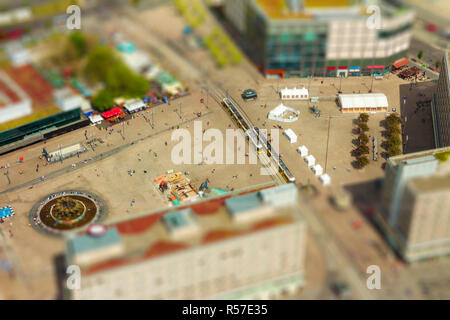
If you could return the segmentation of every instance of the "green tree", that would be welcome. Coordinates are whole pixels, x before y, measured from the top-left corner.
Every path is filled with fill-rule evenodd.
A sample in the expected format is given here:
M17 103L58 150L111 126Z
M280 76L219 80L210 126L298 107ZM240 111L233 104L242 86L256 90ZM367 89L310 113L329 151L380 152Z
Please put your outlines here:
M97 95L92 98L91 103L93 106L101 112L111 109L114 103L114 98L110 91L106 89L104 89L97 93Z
M389 126L387 130L388 135L390 136L395 135L399 135L401 132L400 126L396 125L392 125L394 126Z
M361 123L367 123L369 119L369 114L365 113L361 113L358 118L358 121Z
M390 157L399 155L401 154L401 150L399 146L390 146L388 149L388 154Z
M358 127L359 127L360 131L365 132L367 132L369 129L367 125L368 124L362 123L360 123Z
M358 137L358 139L361 145L362 144L367 144L369 142L369 138L368 137L365 133L361 133Z
M104 81L108 72L112 69L119 65L123 63L120 59L112 50L104 46L98 45L89 53L85 70L86 75L90 78L95 81Z
M401 139L399 135L398 134L394 134L390 136L387 142L387 143L389 147L397 147L401 145Z
M423 51L421 50L420 50L417 56L419 59L422 59L423 55Z
M368 165L369 163L369 159L365 156L361 156L357 158L357 161L358 165L362 168Z
M364 145L360 145L355 151L356 151L358 155L369 154L369 150L368 146Z
M77 53L78 57L83 57L87 52L87 44L86 39L83 33L78 31L77 31L70 34L69 39L72 44L74 47Z
M436 60L435 65L436 68L439 68L441 64L440 60Z

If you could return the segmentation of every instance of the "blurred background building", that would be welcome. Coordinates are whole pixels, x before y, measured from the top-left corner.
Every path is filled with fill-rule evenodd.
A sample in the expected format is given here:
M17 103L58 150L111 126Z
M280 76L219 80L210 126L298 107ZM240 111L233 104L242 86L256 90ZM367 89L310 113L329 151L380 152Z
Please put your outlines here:
M382 193L383 216L381 224L391 243L403 257L406 261L413 261L442 255L450 253L450 147L425 151L392 157L388 159Z
M28 115L32 113L31 100L25 92L4 72L2 70L0 73L0 123L5 122Z
M66 240L66 260L68 265L75 264L80 266L82 271L81 289L68 291L68 296L73 299L206 299L268 298L283 292L295 292L304 282L306 226L297 197L297 187L292 184L255 189L215 198L170 210L151 213L110 224L103 235L95 237L85 233Z
M410 42L414 11L398 0L383 1L339 0L334 1L316 0L225 0L225 16L254 48L254 56L259 67L266 75L279 77L302 76L341 76L381 74L387 73L392 62L406 55ZM368 5L376 5L378 11L371 12ZM376 14L380 14L379 27L375 18Z
M432 108L431 107L432 113L433 125L436 147L441 147L450 146L450 79L449 66L450 54L447 50L441 62L441 69L435 95L433 95Z

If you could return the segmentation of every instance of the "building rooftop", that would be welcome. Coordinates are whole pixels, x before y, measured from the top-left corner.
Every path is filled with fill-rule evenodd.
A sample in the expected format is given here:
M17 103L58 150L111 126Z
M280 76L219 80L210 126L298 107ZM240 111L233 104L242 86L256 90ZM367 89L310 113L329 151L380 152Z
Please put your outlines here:
M307 11L309 10L328 9L338 8L343 9L350 8L356 5L360 1L356 0L302 0L298 1L294 0L256 0L257 5L272 19L310 19L315 16Z
M16 103L20 101L28 98L25 92L4 72L0 72L0 108L5 107L11 104Z
M245 236L251 233L282 225L303 221L298 209L298 202L288 202L283 205L269 203L263 200L267 195L260 194L260 190L272 190L282 198L284 194L296 193L297 189L294 184L280 186L268 185L215 197L202 201L141 215L110 223L106 225L113 238L104 240L102 236L98 237L90 237L84 230L76 236L66 238L66 255L69 263L75 261L77 252L90 249L95 250L106 243L120 239L123 248L123 253L90 263L80 264L83 274L87 275L122 266L166 255L176 251L188 249L235 237ZM247 210L252 219L234 219L229 207L241 216L245 215ZM251 206L245 206L244 202L250 200ZM261 209L261 216L258 210L251 210L260 207ZM73 251L73 243L77 243Z
M446 160L449 156L447 155L450 151L450 147L444 147L442 148L434 149L413 153L402 155L391 157L389 159L394 165L398 165L401 161L408 163L415 163L418 161L432 161L437 158L441 163L444 162L450 164L450 161Z

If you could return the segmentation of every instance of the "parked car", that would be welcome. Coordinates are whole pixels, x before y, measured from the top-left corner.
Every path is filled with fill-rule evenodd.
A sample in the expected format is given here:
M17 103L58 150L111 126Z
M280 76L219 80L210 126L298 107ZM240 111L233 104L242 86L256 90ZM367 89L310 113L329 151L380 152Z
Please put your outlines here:
M255 90L251 89L247 89L242 93L242 97L245 101L250 100L258 99L257 98L257 94Z

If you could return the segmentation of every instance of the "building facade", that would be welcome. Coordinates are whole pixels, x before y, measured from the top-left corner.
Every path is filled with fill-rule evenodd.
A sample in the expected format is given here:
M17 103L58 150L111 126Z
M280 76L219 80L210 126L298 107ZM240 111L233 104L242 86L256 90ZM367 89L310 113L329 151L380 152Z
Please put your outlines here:
M432 113L435 142L436 147L443 147L450 146L450 77L449 68L450 52L447 51L442 60L440 74L435 94L433 95L432 106Z
M363 1L344 0L333 3L322 1L300 0L245 0L241 1L227 0L225 4L225 13L229 20L244 36L253 48L255 58L259 68L268 76L284 77L335 76L381 75L389 71L391 63L406 55L409 46L414 12L397 1L376 1L376 12L371 14L371 7L366 6ZM380 19L375 18L379 13Z
M381 225L391 243L408 262L443 255L450 254L450 148L448 147L388 158L385 177L382 193L382 218Z
M110 224L106 235L94 238L86 234L67 239L66 247L67 264L80 264L82 275L80 289L67 291L70 299L241 299L268 298L283 292L294 291L303 285L304 277L306 226L298 205L297 190L294 184L272 186L219 197L171 210L166 210Z

